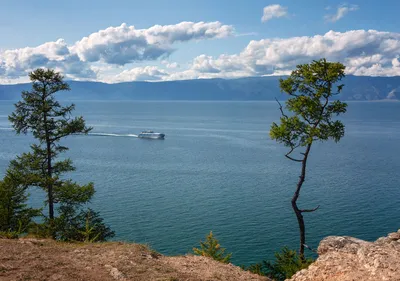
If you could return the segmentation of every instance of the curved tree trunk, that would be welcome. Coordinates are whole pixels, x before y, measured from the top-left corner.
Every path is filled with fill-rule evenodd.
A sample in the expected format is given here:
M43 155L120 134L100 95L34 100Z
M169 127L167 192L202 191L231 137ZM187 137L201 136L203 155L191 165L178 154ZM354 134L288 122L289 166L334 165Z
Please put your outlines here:
M302 260L304 260L304 253L305 235L305 225L303 216L301 211L298 209L296 201L295 202L293 198L292 200L292 207L296 215L299 227L300 235L300 240L299 255Z
M298 181L296 190L293 196L291 201L292 205L292 207L296 215L299 227L300 237L300 241L299 254L300 258L304 261L305 259L304 255L305 235L305 225L303 215L302 216L303 211L297 207L297 201L299 197L302 186L305 180L306 174L306 170L307 160L311 147L312 144L308 144L305 153L303 154L304 156L303 160L301 161L302 165L301 174Z

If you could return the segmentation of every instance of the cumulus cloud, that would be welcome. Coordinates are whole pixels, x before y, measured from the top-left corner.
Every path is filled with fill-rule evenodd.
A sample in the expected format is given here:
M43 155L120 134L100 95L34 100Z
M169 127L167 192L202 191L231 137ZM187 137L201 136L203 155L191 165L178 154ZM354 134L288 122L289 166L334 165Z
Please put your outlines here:
M137 29L133 26L128 26L125 23L118 27L111 27L92 34L75 43L72 48L83 61L93 62L102 61L110 64L123 65L133 62L148 60L153 60L170 55L174 51L172 44L178 42L184 42L192 40L201 40L228 37L234 33L233 26L223 25L219 22L182 22L178 24L161 26L156 25L147 29Z
M95 74L88 65L81 61L76 54L71 53L66 43L62 38L54 42L48 42L33 48L29 47L0 52L0 75L13 79L25 76L35 68L42 67L54 68L59 71L66 73L68 78L74 78L78 77L85 78L94 78Z
M168 60L164 60L160 62L167 67L167 68L172 69L180 68L180 65L176 62L169 62Z
M331 22L335 22L339 20L345 16L347 14L352 11L355 11L359 9L359 6L357 5L351 5L343 4L337 8L337 10L335 14L327 15L325 16L325 20Z
M129 70L125 70L118 74L113 80L113 82L135 81L147 81L162 80L163 78L164 77L169 75L166 71L155 66L148 66L144 67L139 67L133 68Z
M192 69L200 73L225 73L227 72L232 73L237 72L246 73L246 72L250 73L254 73L250 66L246 63L246 59L238 55L222 55L215 59L210 56L200 55L193 60Z
M318 35L311 37L296 37L284 39L265 39L257 41L252 40L241 53L233 55L222 55L216 58L204 55L200 55L194 59L191 67L193 71L197 72L199 77L207 75L211 77L229 77L245 76L278 75L288 73L299 64L324 57L332 61L339 61L347 65L347 74L364 75L400 75L400 63L398 58L400 54L400 33L381 32L373 30L356 30L341 33L330 31L323 35Z
M399 76L400 74L400 63L398 57L393 59L392 59L390 63L388 63L386 59L384 63L382 60L378 60L377 62L368 64L364 64L359 67L355 67L351 65L349 67L349 71L351 71L353 75L364 76Z
M11 79L17 80L22 77L26 77L28 73L34 69L41 67L53 68L63 73L67 78L76 79L96 79L96 63L109 65L120 66L139 61L151 61L166 57L174 51L173 43L195 40L217 39L233 35L234 31L233 27L219 22L183 22L173 25L156 25L146 29L140 29L124 24L118 27L111 27L91 34L72 45L68 45L63 39L45 43L36 47L29 47L10 50L0 51L0 80L5 81ZM166 66L172 68L180 67L176 62ZM133 75L132 77L142 77Z
M234 32L232 27L223 25L219 22L207 23L202 22L198 23L184 22L176 25L154 26L147 29L138 29L125 25L110 28L94 33L70 46L62 38L54 42L48 42L36 47L29 47L11 50L0 51L0 83L20 82L32 70L39 67L50 67L62 72L67 78L78 80L93 80L111 82L134 81L157 81L205 78L231 78L251 76L280 75L289 74L298 64L307 63L315 59L326 58L331 61L339 61L345 64L347 74L374 76L389 76L400 75L400 33L360 30L341 32L330 31L323 35L253 40L239 53L214 56L203 54L196 57L185 66L163 58L173 51L174 43L226 37ZM140 61L142 66L145 60L151 61L158 60L161 65L137 67L131 62Z
M173 69L178 68L181 66L176 62L172 62L174 63L169 63L165 66L168 68Z
M263 15L261 19L262 22L266 22L274 18L278 18L283 17L287 15L287 7L282 7L281 5L276 4L272 5L269 5L263 8Z
M330 61L339 61L345 64L347 74L370 76L389 76L400 75L400 33L382 32L371 30L353 30L355 31L339 32L330 31L325 34L321 35L288 38L284 39L274 39L252 40L239 54L229 55L225 54L215 57L203 54L193 59L189 68L181 71L166 71L155 68L151 69L162 72L149 75L148 71L136 69L133 76L124 76L124 81L144 79L138 73L146 73L146 80L178 80L208 78L232 78L253 76L288 75L299 64L305 63L325 57Z

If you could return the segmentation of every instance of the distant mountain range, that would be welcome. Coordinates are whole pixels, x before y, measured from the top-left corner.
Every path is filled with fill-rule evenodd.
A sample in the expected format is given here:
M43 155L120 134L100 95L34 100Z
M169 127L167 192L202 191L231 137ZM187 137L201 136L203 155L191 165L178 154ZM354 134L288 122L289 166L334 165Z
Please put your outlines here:
M279 77L253 77L249 78L229 79L204 79L177 81L155 82L129 82L113 84L109 84L97 82L90 82L68 81L72 91L60 94L59 98L65 100L274 100L275 97L281 100L286 98L286 95L281 93L279 87ZM379 77L351 76L349 75L342 81L345 86L342 93L337 98L344 100L384 100L388 99L395 100L400 100L400 77ZM21 90L30 90L30 84L18 84L14 85L0 85L0 100L16 100L20 99Z

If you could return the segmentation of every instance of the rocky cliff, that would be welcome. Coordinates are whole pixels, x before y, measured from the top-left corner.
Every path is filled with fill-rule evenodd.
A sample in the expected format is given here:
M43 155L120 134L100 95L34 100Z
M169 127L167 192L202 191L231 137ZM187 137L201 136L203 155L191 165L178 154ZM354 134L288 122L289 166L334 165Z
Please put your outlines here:
M400 229L398 232L390 233L387 237L383 237L374 242L369 242L350 237L330 236L321 241L318 250L319 256L316 262L309 266L310 267L297 273L289 280L294 281L376 281L382 280L393 281L400 280Z

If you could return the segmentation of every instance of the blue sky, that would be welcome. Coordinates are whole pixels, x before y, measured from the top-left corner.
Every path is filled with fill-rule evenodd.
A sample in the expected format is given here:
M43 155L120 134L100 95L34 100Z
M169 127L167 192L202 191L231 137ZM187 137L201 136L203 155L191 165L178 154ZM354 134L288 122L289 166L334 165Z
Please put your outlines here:
M72 1L21 1L1 0L0 35L0 83L16 83L26 81L28 72L37 67L52 67L64 73L69 79L114 82L140 80L158 81L165 80L208 78L218 77L227 78L250 76L277 75L290 72L296 64L323 57L345 63L348 74L361 75L386 76L400 75L400 46L399 19L400 1L387 1L359 0L350 2L313 0L261 1L257 0L239 1L213 0L191 1L187 0L109 1Z

